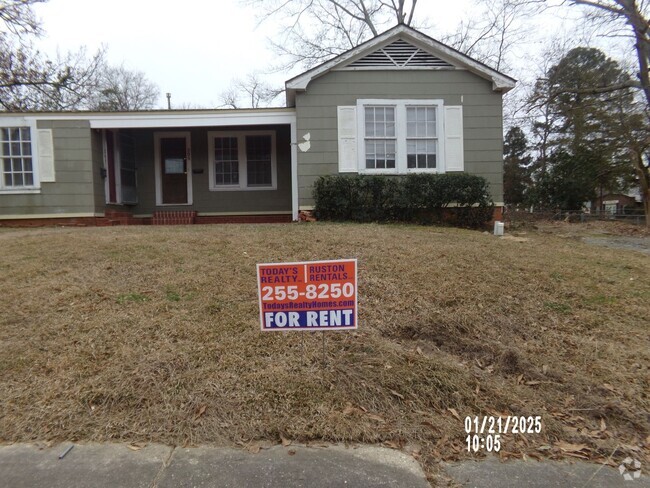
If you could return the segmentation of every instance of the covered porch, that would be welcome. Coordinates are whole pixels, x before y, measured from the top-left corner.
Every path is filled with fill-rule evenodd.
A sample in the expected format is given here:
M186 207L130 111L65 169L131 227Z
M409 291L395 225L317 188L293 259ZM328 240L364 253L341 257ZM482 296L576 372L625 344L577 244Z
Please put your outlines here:
M256 110L167 111L133 114L110 114L93 116L90 122L93 138L93 162L100 176L95 189L99 214L103 209L104 219L100 222L106 225L143 224L178 224L232 222L287 222L298 219L296 121L294 109L254 109Z

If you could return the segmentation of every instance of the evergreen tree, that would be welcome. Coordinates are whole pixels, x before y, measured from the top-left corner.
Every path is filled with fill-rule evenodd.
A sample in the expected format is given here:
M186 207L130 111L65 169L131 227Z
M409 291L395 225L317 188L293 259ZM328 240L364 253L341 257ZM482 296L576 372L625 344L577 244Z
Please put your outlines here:
M527 191L531 183L529 167L533 158L529 154L528 142L525 134L520 127L514 126L507 133L504 140L504 199L506 204L520 204L524 202Z

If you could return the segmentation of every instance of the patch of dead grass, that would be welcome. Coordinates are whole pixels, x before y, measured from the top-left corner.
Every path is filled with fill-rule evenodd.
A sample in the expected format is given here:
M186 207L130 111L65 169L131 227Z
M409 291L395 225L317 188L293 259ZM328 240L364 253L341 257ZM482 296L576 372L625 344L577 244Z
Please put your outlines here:
M604 461L616 447L615 460L630 454L649 462L649 368L650 265L646 255L595 248L550 234L528 233L526 242L505 241L477 232L416 226L319 224L144 227L20 231L2 233L0 330L0 437L1 441L67 440L249 445L253 442L282 440L384 443L392 447L418 446L414 453L431 473L439 460L467 456L462 419L468 415L542 415L544 429L540 435L504 435L502 457L566 457L561 442L588 446L573 455ZM321 367L321 335L259 332L255 263L351 257L359 259L359 331L327 334L327 367Z

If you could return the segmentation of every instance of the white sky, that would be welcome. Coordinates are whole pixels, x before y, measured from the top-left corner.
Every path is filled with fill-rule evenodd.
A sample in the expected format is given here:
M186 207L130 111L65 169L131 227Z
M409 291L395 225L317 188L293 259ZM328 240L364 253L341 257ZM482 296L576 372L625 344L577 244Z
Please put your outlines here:
M229 86L233 78L243 78L248 72L265 68L273 62L274 55L268 47L267 38L277 36L273 22L257 23L255 12L242 6L237 0L112 0L108 3L89 0L50 0L46 3L36 5L35 12L41 20L45 35L36 45L50 55L86 46L89 54L103 45L108 48L108 59L111 64L125 64L126 68L142 71L161 89L160 108L166 107L165 92L172 92L172 105L196 105L204 107L218 106L218 95ZM476 15L477 9L471 0L438 1L420 0L417 13L433 27L425 32L435 38L454 30L461 19ZM522 47L518 56L523 68L530 68L532 52L538 52L545 37L565 28L567 22L555 13L535 21L527 45ZM279 84L297 73L280 73L267 79L275 84ZM521 77L520 73L511 73L512 77Z

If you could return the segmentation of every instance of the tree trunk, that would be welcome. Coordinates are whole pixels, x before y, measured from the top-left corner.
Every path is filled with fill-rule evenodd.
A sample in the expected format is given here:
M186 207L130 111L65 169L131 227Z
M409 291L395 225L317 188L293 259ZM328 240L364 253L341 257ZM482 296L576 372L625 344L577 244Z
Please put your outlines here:
M650 167L645 166L642 153L634 150L634 160L639 178L641 194L644 208L646 227L650 228Z

